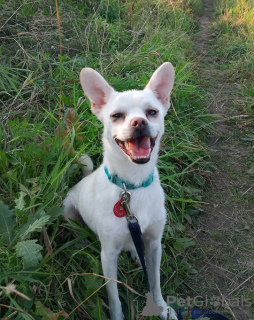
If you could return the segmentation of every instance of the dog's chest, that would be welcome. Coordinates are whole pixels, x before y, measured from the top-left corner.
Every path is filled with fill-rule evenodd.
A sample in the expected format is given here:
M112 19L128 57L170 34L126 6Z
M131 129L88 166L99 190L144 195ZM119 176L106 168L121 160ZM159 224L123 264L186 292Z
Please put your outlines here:
M162 190L160 186L148 189L144 189L144 188L131 192L131 198L130 196L129 206L131 213L137 217L142 233L151 227L158 221L164 221L166 214L164 206L164 195ZM119 229L119 233L121 232L127 235L129 232L128 227L128 223L126 217L118 217L114 215L114 208L118 203L118 201L114 200L109 209L109 215L114 221L115 226Z
M84 179L83 180L78 187L79 191L79 199L78 208L77 208L84 220L94 232L98 235L102 233L107 235L118 234L124 236L128 236L129 232L128 225L126 217L117 217L114 213L114 207L121 198L121 190L114 183L109 182L104 172L101 176L99 169L98 171ZM131 211L138 219L142 233L158 221L164 221L166 216L164 205L164 194L158 179L156 177L154 181L149 187L130 190L131 195L130 197L129 206Z

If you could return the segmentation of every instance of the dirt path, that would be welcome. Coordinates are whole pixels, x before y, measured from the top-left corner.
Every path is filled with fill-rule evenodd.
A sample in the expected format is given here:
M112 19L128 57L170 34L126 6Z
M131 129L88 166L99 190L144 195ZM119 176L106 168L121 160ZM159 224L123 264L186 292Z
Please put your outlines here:
M214 130L208 137L207 143L211 153L211 160L214 165L214 170L211 176L211 187L204 208L204 213L201 217L199 230L191 231L192 236L198 244L196 249L191 254L194 265L198 272L196 279L186 281L189 297L201 296L199 300L206 301L206 295L210 300L207 306L223 313L231 319L238 320L249 320L254 319L254 233L253 229L254 223L254 183L253 179L248 173L248 161L250 154L250 148L244 139L250 130L237 111L237 107L241 102L241 98L238 94L237 86L227 75L222 67L223 61L214 55L215 38L213 38L210 26L213 21L213 16L215 0L204 0L205 7L203 15L200 19L201 30L196 39L199 54L201 58L200 71L208 97L205 103L209 112L219 116L215 118Z

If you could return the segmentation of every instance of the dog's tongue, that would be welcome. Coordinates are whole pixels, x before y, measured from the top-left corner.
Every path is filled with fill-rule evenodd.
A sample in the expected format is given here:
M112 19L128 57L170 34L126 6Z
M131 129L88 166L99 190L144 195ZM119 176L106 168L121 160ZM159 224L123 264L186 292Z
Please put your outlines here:
M128 150L132 152L132 156L133 155L137 157L145 157L149 155L150 151L150 138L146 136L142 136L144 137L140 137L128 140L127 145L128 143Z

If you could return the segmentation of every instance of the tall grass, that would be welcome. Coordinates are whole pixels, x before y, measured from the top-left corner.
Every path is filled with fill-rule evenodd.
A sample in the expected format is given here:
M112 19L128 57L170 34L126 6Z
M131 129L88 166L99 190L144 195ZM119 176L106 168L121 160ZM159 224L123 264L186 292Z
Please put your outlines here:
M252 33L254 28L254 19L253 15L254 5L253 1L249 0L224 0L220 2L221 8L221 14L224 20L231 24L231 25L236 26L238 25L243 26L244 24L245 28L241 31L248 31L249 33L249 37Z
M221 38L220 42L226 41L226 45L225 48L228 47L227 52L227 57L232 59L236 58L240 58L249 52L250 56L253 52L254 24L254 5L253 1L245 0L224 0L218 3L218 5L220 18L218 23L220 28L220 32L225 36Z
M198 29L193 12L201 10L200 1L147 1L123 2L110 0L106 1L59 1L59 11L61 27L61 56L59 46L59 36L55 3L51 0L30 2L19 0L14 2L1 3L3 10L0 30L1 78L0 82L1 102L0 200L1 231L0 238L1 242L0 281L2 295L0 316L18 319L62 319L69 314L71 319L107 319L106 297L103 279L95 275L82 275L86 273L101 274L99 242L89 230L76 223L70 223L62 218L62 202L69 188L81 179L81 171L76 159L83 151L91 155L96 168L102 159L101 135L103 127L91 113L88 101L84 96L78 80L80 70L86 66L98 69L117 90L142 89L155 69L164 61L171 61L176 68L176 81L172 99L172 108L166 120L166 131L162 144L159 165L162 184L166 193L169 220L163 240L162 281L164 295L175 293L181 282L181 277L194 271L180 254L194 242L183 235L186 224L195 224L196 215L201 211L202 190L209 170L205 148L202 142L209 119L204 113L195 79L197 75L192 58L194 53L190 35ZM136 285L143 281L142 274L124 253L119 260L119 279L142 292ZM121 297L127 319L133 319L137 302L145 301L124 287L120 286ZM19 292L28 296L31 300L22 297ZM8 285L16 284L16 291Z
M219 36L217 43L218 43L217 54L222 58L224 63L223 68L228 69L229 77L240 85L240 89L245 100L244 107L240 107L240 112L247 112L253 114L254 106L254 91L253 82L254 64L254 55L253 51L254 35L254 3L250 0L224 0L222 1L218 1L218 13L219 17L218 21L214 26L214 30Z

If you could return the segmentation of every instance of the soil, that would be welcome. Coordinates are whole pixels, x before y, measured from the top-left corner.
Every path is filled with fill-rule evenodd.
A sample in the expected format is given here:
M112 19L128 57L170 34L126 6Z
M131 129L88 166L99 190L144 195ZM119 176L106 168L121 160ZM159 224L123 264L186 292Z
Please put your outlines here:
M253 161L251 157L251 150L252 146L247 137L254 136L253 129L249 126L248 115L239 114L239 107L242 103L242 98L237 84L228 76L228 72L223 70L221 57L217 57L214 48L216 44L216 38L212 35L211 26L214 20L214 7L216 2L212 0L204 0L204 11L200 19L200 25L201 29L195 40L197 44L200 61L200 71L207 94L206 104L208 112L214 115L214 129L207 138L207 144L214 169L211 176L211 187L205 200L204 212L200 219L200 225L198 230L191 230L190 233L197 243L197 247L187 254L197 271L197 276L184 281L188 289L186 295L193 297L199 296L199 304L204 301L203 306L218 311L233 320L247 320L254 319L254 233L253 229L254 223L254 184L253 178L248 172Z

